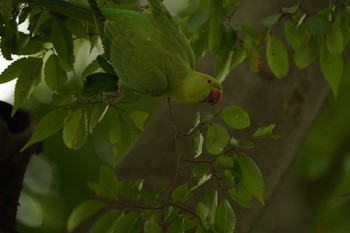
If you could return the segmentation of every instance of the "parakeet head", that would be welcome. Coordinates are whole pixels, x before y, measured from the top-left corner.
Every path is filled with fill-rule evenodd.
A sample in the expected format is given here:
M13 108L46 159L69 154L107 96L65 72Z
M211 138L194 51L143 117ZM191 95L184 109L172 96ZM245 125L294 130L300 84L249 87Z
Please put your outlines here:
M184 103L206 103L215 104L219 102L221 98L222 94L222 87L220 83L214 78L208 75L191 69L186 77L179 82L176 88L169 93L169 96L176 101Z
M201 102L206 102L214 105L220 101L222 94L222 88L220 83L215 79L207 75L200 73L198 73L199 77L204 79L204 83L206 84L207 88L204 87L204 89L209 89L209 93L208 96Z

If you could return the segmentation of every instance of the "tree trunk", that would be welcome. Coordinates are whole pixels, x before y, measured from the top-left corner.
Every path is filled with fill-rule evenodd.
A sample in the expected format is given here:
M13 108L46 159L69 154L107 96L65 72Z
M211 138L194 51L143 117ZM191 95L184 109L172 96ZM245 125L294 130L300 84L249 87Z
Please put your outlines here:
M24 151L20 152L21 149L30 137L34 130L35 124L31 115L27 112L20 110L17 111L12 119L11 116L12 106L5 102L0 101L0 233L15 233L17 208L19 204L19 198L22 187L23 179L27 165L31 156L39 151L41 147L40 143L35 144Z

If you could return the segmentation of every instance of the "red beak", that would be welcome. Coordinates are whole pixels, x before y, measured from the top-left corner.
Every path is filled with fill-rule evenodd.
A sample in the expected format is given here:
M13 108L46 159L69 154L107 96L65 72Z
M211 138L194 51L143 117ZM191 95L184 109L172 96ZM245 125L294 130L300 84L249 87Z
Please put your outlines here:
M222 94L222 92L220 90L216 89L212 91L211 91L207 99L207 102L212 104L212 105L216 104L220 101Z

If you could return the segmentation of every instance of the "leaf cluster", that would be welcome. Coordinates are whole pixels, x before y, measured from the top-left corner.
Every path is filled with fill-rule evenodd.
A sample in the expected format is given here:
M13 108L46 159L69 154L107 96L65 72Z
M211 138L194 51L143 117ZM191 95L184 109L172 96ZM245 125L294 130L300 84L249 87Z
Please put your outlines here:
M101 168L98 182L89 183L90 188L98 198L82 202L72 213L68 222L68 230L72 231L89 218L98 217L88 232L192 232L233 232L237 220L230 202L234 201L245 207L251 206L252 197L256 198L263 204L264 181L259 168L251 158L238 150L248 149L254 146L253 142L246 140L239 140L230 136L227 126L234 130L242 130L250 126L250 119L248 113L238 106L230 106L215 114L201 117L197 112L193 127L185 135L177 135L176 140L190 138L190 146L193 150L192 159L183 158L180 147L178 150L178 161L176 175L168 186L162 185L150 191L143 187L144 183L142 180L124 181L118 179L113 169L105 166ZM274 124L257 129L250 140L257 140L264 137L277 137L273 134ZM190 164L192 172L186 183L179 183L179 176L182 172L183 164ZM207 194L201 197L194 207L188 207L200 187L206 187ZM209 158L202 159L205 147ZM217 118L221 118L222 124L216 122Z

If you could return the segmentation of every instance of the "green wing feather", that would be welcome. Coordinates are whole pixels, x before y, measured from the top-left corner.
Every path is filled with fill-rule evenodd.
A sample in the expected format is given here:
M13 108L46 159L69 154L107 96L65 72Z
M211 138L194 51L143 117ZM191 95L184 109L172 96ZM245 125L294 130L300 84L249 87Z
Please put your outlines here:
M117 73L124 85L141 94L153 96L160 96L166 93L168 89L168 84L166 68L164 64L168 63L164 60L170 55L159 43L161 36L148 17L142 13L127 10L106 8L101 10L107 19L104 24L105 49L110 56L110 59Z
M179 27L170 13L159 0L149 0L149 9L144 12L149 15L153 20L154 24L158 26L163 33L165 33L164 38L163 36L164 41L167 45L169 50L173 53L179 53L181 57L185 62L189 64L192 69L195 65L195 60L193 52L191 47L186 37Z

